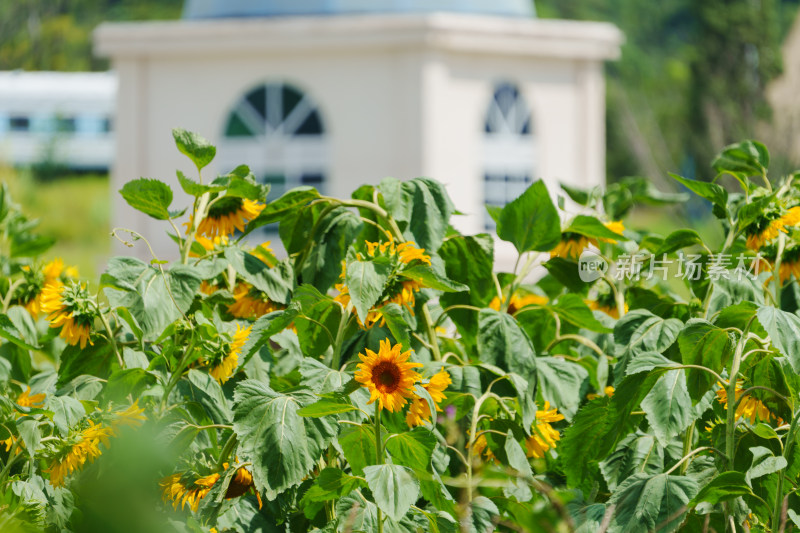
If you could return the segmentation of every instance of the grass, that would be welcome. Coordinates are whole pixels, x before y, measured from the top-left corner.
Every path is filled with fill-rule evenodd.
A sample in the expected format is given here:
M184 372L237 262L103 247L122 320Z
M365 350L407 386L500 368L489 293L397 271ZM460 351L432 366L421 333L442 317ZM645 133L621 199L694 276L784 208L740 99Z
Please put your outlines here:
M109 198L109 180L107 174L68 175L51 181L43 182L35 180L29 171L0 166L0 180L8 184L13 199L30 219L40 219L39 233L56 238L56 244L43 255L44 260L60 256L66 264L78 266L82 278L94 280L103 269L111 249L111 239L109 232L110 203Z

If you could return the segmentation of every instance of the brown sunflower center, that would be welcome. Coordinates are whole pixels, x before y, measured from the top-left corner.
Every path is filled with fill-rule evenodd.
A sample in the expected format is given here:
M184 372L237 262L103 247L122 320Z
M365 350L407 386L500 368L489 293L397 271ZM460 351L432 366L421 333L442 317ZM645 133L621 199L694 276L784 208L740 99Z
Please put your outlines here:
M399 387L401 372L397 365L391 362L384 361L375 366L372 372L372 380L378 390L383 393L394 393Z

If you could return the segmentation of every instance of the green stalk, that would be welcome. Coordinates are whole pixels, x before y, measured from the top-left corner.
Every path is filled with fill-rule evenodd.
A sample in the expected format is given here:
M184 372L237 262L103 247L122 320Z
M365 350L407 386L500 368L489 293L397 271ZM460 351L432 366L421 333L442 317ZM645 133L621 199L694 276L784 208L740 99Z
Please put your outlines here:
M695 426L695 422L692 422L689 427L688 427L684 436L683 449L683 455L684 457L688 455L691 449L693 437ZM689 465L688 461L681 466L680 471L680 475L685 475Z
M227 440L220 454L217 464L218 469L222 469L223 464L228 457L232 451L237 442L237 436L235 432L233 432Z
M383 458L381 431L381 407L376 404L375 419L376 454L376 464L381 465L384 463ZM379 506L377 509L378 533L383 533L383 514Z
M779 531L782 515L783 499L783 475L781 471L777 481L776 499L775 506L773 511L772 524L773 531ZM800 417L800 411L794 412L794 415L789 430L786 437L786 444L783 451L783 457L788 459L795 443L794 437L797 429L798 420Z
M426 303L422 305L422 315L425 325L434 360L437 361L441 361L442 357L439 349L438 340L430 313Z

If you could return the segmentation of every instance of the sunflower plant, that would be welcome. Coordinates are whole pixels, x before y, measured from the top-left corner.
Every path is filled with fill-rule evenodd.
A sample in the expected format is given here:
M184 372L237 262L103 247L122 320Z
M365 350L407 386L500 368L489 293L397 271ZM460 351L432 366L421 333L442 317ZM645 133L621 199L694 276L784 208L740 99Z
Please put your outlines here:
M146 235L117 227L111 234L146 258L113 256L100 280L88 280L47 252L50 243L0 187L0 530L5 531L311 531L318 532L781 531L800 526L798 415L800 356L800 188L797 174L770 180L768 151L754 140L726 147L712 163L719 176L710 183L672 176L717 218L725 240L715 244L688 227L665 234L631 226L627 216L637 204L664 206L688 202L689 195L659 193L645 179L625 178L604 189L549 188L539 180L505 207L487 207L497 234L462 235L450 223L458 213L441 183L424 178L364 185L342 200L302 186L273 199L245 165L208 179L216 148L197 134L175 129L175 144L194 169L170 182L134 178L119 191L130 206L163 223L176 248L170 257L155 257ZM513 268L505 272L493 261L496 241L508 241L517 251ZM175 186L190 199L185 206L172 206Z

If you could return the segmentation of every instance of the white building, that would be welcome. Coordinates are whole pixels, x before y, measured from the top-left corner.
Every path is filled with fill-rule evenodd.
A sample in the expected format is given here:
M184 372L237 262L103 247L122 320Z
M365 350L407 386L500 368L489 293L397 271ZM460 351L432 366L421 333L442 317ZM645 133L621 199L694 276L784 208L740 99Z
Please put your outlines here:
M275 197L289 187L309 183L334 196L347 196L362 183L376 183L388 175L403 179L426 175L445 183L457 208L467 215L453 221L461 231L475 233L492 228L483 204L505 204L541 176L555 189L558 181L588 187L604 182L604 60L618 58L622 35L610 24L534 19L531 0L187 0L183 21L101 25L95 34L96 52L111 59L119 81L116 121L117 151L113 168L114 192L126 181L143 176L174 180L176 167L189 174L192 166L173 146L170 129L179 126L199 133L218 145L218 155L208 172L225 172L244 162L257 176L272 183ZM121 198L114 196L115 225L131 227L152 238L159 254L172 249L159 222L136 216Z

